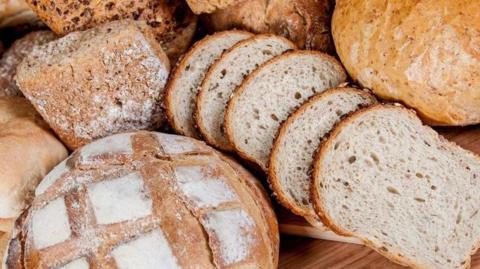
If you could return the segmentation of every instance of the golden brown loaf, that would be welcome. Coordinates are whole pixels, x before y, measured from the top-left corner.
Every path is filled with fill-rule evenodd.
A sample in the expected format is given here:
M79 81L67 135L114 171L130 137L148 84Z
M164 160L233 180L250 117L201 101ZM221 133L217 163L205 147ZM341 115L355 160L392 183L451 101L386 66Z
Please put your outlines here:
M153 130L162 126L165 120L160 100L170 71L168 59L156 40L150 27L143 22L126 20L113 22L82 32L75 32L36 49L24 60L17 70L17 81L21 90L66 145L72 150L95 139L122 132L144 129Z
M145 21L153 28L157 38L161 42L163 47L171 58L175 59L188 48L193 37L197 23L197 19L188 7L184 1L178 0L165 1L153 0L132 1L128 0L103 1L91 0L86 1L70 0L54 1L48 0L27 0L28 4L51 29L58 34L64 35L74 31L83 30L97 26L107 22L122 19L131 19Z
M467 0L449 1L423 0L418 1L356 0L338 0L333 18L333 34L338 53L349 74L363 86L372 89L375 93L383 98L401 101L414 108L431 123L442 125L466 125L480 123L480 53L478 49L480 45L480 2Z
M241 2L241 0L187 0L187 2L189 6L195 14L207 13L211 13L220 9L223 9L234 4Z
M14 42L11 46L0 59L0 96L16 96L21 95L14 78L15 76L17 67L26 56L36 47L47 43L55 39L56 35L50 31L39 31L30 33Z
M25 207L30 200L33 191L41 179L56 165L67 157L67 151L63 145L58 141L45 123L26 99L21 97L0 97L0 209L0 223L7 219L16 218ZM5 230L1 226L0 224L0 232Z
M333 5L331 0L274 0L270 1L264 0L246 0L222 10L204 16L205 22L208 28L212 31L217 31L235 28L243 29L258 33L272 33L283 36L291 40L300 48L313 49L328 52L333 52L334 48L330 33L330 21Z
M276 268L278 260L278 229L274 213L266 195L254 178L247 171L201 142L190 138L150 132L140 132L117 135L99 140L82 148L54 169L42 182L36 191L36 196L31 207L18 224L18 233L10 245L8 261L9 268L211 268Z

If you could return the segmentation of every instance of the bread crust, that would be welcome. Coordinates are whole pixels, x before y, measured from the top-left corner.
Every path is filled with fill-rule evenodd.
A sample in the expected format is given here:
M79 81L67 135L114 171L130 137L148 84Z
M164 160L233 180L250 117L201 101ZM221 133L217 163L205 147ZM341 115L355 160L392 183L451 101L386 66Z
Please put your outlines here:
M256 35L248 39L241 41L223 53L221 57L211 65L202 82L196 99L196 108L194 113L194 117L196 124L198 130L201 136L207 143L216 148L226 152L233 152L234 150L230 145L218 144L214 137L212 137L206 129L203 117L201 117L203 109L207 109L203 105L203 100L207 91L205 84L210 80L217 66L221 64L222 58L229 54L237 48L249 43L254 42L260 39L277 38L290 45L293 49L297 48L295 44L286 38L272 34L259 34L261 35Z
M268 174L268 178L271 188L280 204L292 211L295 214L308 219L321 221L315 212L304 208L298 207L294 201L288 197L288 195L284 192L280 182L279 175L276 173L277 169L277 163L275 161L280 150L282 141L287 134L287 131L291 124L303 114L311 105L316 103L318 100L330 95L340 92L348 92L362 95L366 98L374 100L376 99L371 93L354 88L347 87L343 88L340 87L327 90L311 97L289 116L286 121L283 122L274 141L271 154L269 159Z
M212 35L206 37L196 42L189 50L186 54L182 56L180 60L179 60L171 73L169 80L165 89L164 106L167 118L169 124L174 130L178 134L182 135L196 138L200 138L200 133L196 133L186 132L182 128L180 123L176 117L174 112L177 106L174 101L174 95L176 91L185 90L180 88L176 85L181 74L186 67L193 56L197 51L215 40L231 33L238 33L248 35L254 35L248 32L239 30L230 30L228 31L218 32Z
M312 174L311 197L315 211L325 225L337 234L344 236L348 236L357 238L363 241L365 245L392 261L401 265L407 266L418 269L428 269L429 267L406 257L398 255L398 253L385 252L371 241L359 235L344 229L334 221L332 217L330 217L327 209L326 209L319 196L319 185L322 180L319 173L321 168L321 164L327 151L332 145L334 139L341 131L343 127L347 125L352 121L369 111L385 109L385 108L392 109L401 110L409 113L412 118L417 118L417 113L413 110L398 104L378 104L356 111L342 121L337 124L336 126L328 136L328 139L324 140L315 156ZM470 268L471 260L471 255L475 254L480 247L480 238L478 242L473 248L470 254L466 259L466 262L463 268ZM480 163L480 156L474 153L472 153L478 160ZM453 142L447 141L451 144L457 145Z
M241 2L238 0L187 0L187 2L189 6L195 14L210 13L217 11L217 10L226 8L239 2Z
M235 107L237 104L237 100L242 93L246 90L246 86L255 78L255 76L261 72L270 65L289 57L292 55L309 55L322 58L325 60L330 62L337 70L340 75L345 73L340 63L333 57L329 55L316 51L296 50L298 51L287 52L268 61L263 64L253 72L245 78L245 79L242 83L236 90L228 102L227 108L225 113L224 124L224 130L227 140L229 140L235 152L242 158L249 162L254 163L258 167L265 173L268 173L268 168L261 165L260 161L251 156L237 145L235 142L235 134L234 127L232 121L234 105Z
M437 1L431 0L390 2L385 0L366 1L362 0L337 0L332 23L333 35L338 54L352 78L364 87L372 89L382 99L400 101L417 110L420 116L430 124L437 125L456 125L460 126L480 123L480 55L475 51L480 41L480 20L477 15L480 10L480 2L464 0L458 1Z

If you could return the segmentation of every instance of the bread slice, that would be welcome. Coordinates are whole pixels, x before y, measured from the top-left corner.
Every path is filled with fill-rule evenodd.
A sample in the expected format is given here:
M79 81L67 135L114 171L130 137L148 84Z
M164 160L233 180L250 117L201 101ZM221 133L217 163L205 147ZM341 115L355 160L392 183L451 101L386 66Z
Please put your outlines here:
M313 220L318 218L313 208L310 198L310 192L311 178L310 171L313 161L314 152L319 146L322 140L344 116L363 107L376 103L375 97L366 91L352 88L334 88L313 97L292 114L282 125L274 144L269 162L269 180L273 190L281 204L296 214Z
M315 209L326 225L339 234L358 237L372 248L393 261L416 268L469 268L471 257L480 244L480 158L472 153L446 140L429 127L423 125L414 113L400 106L386 105L378 105L356 113L340 123L320 150L315 162L313 173L312 196Z
M281 123L292 113L294 109L311 96L338 85L346 80L346 75L341 65L335 58L316 51L293 51L274 58L248 76L232 97L228 105L225 117L225 131L228 139L238 154L247 160L255 163L266 172L269 157L273 142Z
M195 99L200 85L209 67L220 57L223 52L242 40L252 37L254 35L246 31L231 30L217 33L207 37L196 43L178 64L171 76L166 90L165 105L168 119L170 124L177 133L183 135L198 138L199 136L194 123L193 116L195 105Z
M213 146L226 151L234 150L225 137L223 130L224 115L228 100L236 88L243 82L244 78L265 62L286 51L295 49L295 45L291 42L283 37L272 35L258 35L249 39L240 42L224 53L220 59L211 66L200 88L197 99L195 116L198 129L206 141Z

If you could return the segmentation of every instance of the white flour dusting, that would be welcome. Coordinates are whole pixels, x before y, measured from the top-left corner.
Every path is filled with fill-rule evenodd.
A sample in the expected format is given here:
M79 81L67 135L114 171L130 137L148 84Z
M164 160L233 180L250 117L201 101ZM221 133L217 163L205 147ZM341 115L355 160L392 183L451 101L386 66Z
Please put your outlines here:
M87 260L86 258L82 258L73 261L57 269L89 269L89 265Z
M181 154L203 150L198 144L194 142L194 140L189 138L173 135L156 133L159 142L163 148L166 154Z
M32 220L33 241L37 249L45 248L62 242L70 238L71 232L69 224L66 206L63 197L60 197L46 205L44 208L40 209L34 213Z
M66 159L55 167L52 171L44 177L44 178L40 183L35 191L35 195L38 196L42 194L58 180L61 176L69 171L69 169L66 164L69 159Z
M97 156L104 154L133 154L131 138L134 134L121 134L117 135L114 135L106 138L100 139L83 147L80 151L80 155L83 162L87 162Z

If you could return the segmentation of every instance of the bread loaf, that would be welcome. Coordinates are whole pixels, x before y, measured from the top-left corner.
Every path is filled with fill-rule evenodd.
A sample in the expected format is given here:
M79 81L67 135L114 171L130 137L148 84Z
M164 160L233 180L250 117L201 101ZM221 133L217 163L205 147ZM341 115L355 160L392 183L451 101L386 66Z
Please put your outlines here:
M196 108L195 115L197 127L205 140L211 145L219 149L226 151L232 151L233 149L226 138L223 130L224 114L227 103L237 87L243 82L244 78L265 62L285 52L296 48L294 44L288 40L282 37L273 35L256 35L256 36L238 43L222 55L209 69L201 85L196 101Z
M423 0L418 1L358 0L339 0L336 4L335 13L333 17L333 34L338 54L350 75L363 86L371 89L382 98L400 101L417 110L428 123L439 125L467 125L480 123L480 58L478 50L480 42L480 2L464 0L456 1L445 1Z
M78 268L110 268L114 266L121 268L276 268L278 260L278 229L274 213L265 193L251 175L237 164L198 141L184 137L148 132L139 132L116 135L96 141L80 149L48 175L36 191L35 200L18 227L19 233L10 244L8 262L9 268L69 268L74 265Z
M242 40L252 37L254 35L244 31L232 30L223 32L216 33L197 42L179 62L171 75L166 89L165 106L169 122L173 129L179 134L191 137L198 138L199 134L195 126L193 116L195 108L196 97L200 86L210 66L221 56L223 52Z
M25 0L29 5L48 26L57 34L64 35L74 31L83 30L98 26L107 22L122 19L131 19L145 21L153 28L157 38L162 44L163 49L167 52L170 58L174 60L190 46L196 28L197 20L184 1L180 0L161 1L155 0L148 0L136 1L126 0L104 1L91 1L65 0L61 1L39 0Z
M480 241L480 216L479 212L480 196L480 158L473 154L446 140L429 127L423 125L414 113L400 106L378 105L354 114L339 124L321 148L314 163L312 193L315 209L325 223L337 233L360 238L369 246L393 261L416 268L470 268L470 255L475 253Z
M322 53L313 51L292 51L278 56L267 62L248 76L234 93L227 106L224 125L226 136L236 152L243 158L258 165L263 171L267 171L268 161L274 140L282 122L300 105L310 97L329 88L335 87L346 80L346 75L340 63L334 58Z
M33 32L14 42L10 48L8 49L0 60L0 96L15 96L22 95L16 84L15 77L17 67L21 62L36 46L40 46L56 39L56 35L50 31L36 31L38 32Z
M318 219L312 205L310 197L311 171L314 154L321 142L338 122L348 114L359 109L376 103L375 97L365 91L352 88L334 88L312 97L293 113L288 118L282 125L273 145L272 151L269 161L269 183L281 204L295 213L308 219Z
M244 0L237 3L226 8L213 13L204 15L203 19L207 27L211 31L220 31L234 28L243 29L257 33L271 33L284 36L295 43L299 48L312 49L333 53L334 49L330 31L331 14L333 10L333 0Z
M18 97L0 97L0 209L0 223L16 218L31 200L32 193L39 182L50 170L67 156L67 151L63 145L56 139L48 127L28 101L24 98ZM1 226L0 224L0 231L5 231Z
M187 2L189 6L195 14L210 13L211 13L220 9L223 9L242 1L236 0L187 0Z
M37 48L20 65L17 70L17 82L21 90L66 145L72 150L95 139L122 132L143 129L153 130L162 126L165 120L161 104L162 93L169 74L169 60L155 39L150 27L144 23L129 20L108 23L98 27L81 32L76 32Z

